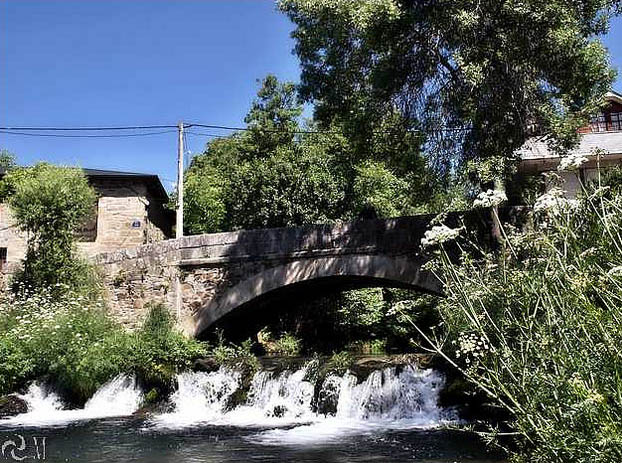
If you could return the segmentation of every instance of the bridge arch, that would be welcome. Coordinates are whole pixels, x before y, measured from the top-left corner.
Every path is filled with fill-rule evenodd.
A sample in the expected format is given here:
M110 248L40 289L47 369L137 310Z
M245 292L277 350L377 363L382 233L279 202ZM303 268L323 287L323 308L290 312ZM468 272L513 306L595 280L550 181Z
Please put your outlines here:
M332 278L359 278L374 282L378 285L397 286L421 290L430 293L441 294L441 283L430 273L421 268L426 259L413 255L400 255L396 256L355 254L296 260L260 271L239 282L195 312L193 323L194 327L192 335L196 337L223 317L239 307L244 306L255 299L277 290L301 283Z

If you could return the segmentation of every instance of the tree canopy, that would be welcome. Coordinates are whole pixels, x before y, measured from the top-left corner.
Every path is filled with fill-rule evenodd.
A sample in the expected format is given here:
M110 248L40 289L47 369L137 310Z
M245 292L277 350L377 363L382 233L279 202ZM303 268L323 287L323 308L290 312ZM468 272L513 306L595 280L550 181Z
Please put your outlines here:
M301 62L301 95L304 100L315 103L315 118L327 127L336 117L349 121L362 137L370 138L385 114L398 113L409 130L420 130L425 138L424 148L436 167L447 170L466 160L497 157L502 161L512 158L516 150L534 130L549 134L555 147L566 148L574 142L577 128L596 112L615 75L609 65L607 51L596 37L607 30L610 16L620 11L620 2L611 0L585 0L570 2L559 0L496 1L444 0L437 1L399 0L279 0L279 6L297 26L292 36L296 41L295 51Z
M423 210L430 199L430 187L436 180L420 153L419 141L416 136L408 133L394 134L380 133L363 148L358 141L347 136L343 127L334 120L328 133L316 133L317 126L314 121L301 121L302 107L298 101L298 92L293 84L280 82L270 74L264 79L246 118L247 130L209 142L204 153L195 157L185 175L185 193L186 229L191 233L205 233L225 230L288 226L353 218L366 213L381 216L405 215Z

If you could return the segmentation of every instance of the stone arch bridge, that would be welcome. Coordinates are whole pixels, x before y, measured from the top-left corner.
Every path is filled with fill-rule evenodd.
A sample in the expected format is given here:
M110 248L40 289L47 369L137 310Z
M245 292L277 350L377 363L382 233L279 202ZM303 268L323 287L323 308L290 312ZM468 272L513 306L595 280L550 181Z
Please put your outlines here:
M182 329L190 336L198 336L213 324L233 311L251 307L254 300L281 289L330 281L350 281L362 286L387 286L411 288L438 294L442 288L433 275L422 268L426 260L420 249L421 240L433 216L415 216L390 219L362 220L338 224L241 231L190 236L98 255L94 259L103 274L111 309L116 318L132 329L141 323L151 302L162 302L175 311ZM468 222L477 228L489 230L490 214L469 213ZM457 214L445 221L457 223Z

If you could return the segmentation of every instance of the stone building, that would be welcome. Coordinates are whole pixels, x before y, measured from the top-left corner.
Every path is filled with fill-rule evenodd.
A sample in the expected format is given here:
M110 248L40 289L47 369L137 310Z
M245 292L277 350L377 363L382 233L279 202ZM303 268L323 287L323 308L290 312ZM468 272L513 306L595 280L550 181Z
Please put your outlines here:
M174 213L166 208L168 196L158 177L154 175L135 173L88 169L82 169L98 195L98 202L93 206L97 209L92 220L78 232L78 248L85 256L89 257L99 253L134 247L144 244L171 238L174 221ZM16 228L11 217L11 213L7 204L0 204L0 263L3 273L12 273L25 256L27 235Z
M614 165L622 165L622 94L610 91L606 96L608 105L601 113L594 117L590 125L579 130L581 135L579 143L570 153L583 156L589 160L582 165L578 172L557 172L564 180L563 187L569 197L574 197L580 187L579 180L585 183L597 179L599 166L602 170ZM540 175L548 172L557 171L561 157L550 149L545 136L530 138L519 151L521 158L519 166L519 174L526 176Z

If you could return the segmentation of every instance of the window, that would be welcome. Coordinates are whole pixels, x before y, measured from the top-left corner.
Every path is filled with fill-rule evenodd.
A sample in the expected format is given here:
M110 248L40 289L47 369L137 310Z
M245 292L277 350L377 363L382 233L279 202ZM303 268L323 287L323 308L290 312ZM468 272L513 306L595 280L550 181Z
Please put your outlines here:
M7 248L5 247L0 247L0 271L4 271L6 267L7 261Z
M611 113L611 125L610 130L615 131L622 131L622 113L618 112L619 113Z
M614 113L602 113L598 115L598 117L592 119L591 126L591 131L594 132L619 131L622 131L622 112L616 112Z
M607 131L606 117L604 113L600 113L597 117L592 120L591 127L592 132L602 132Z

